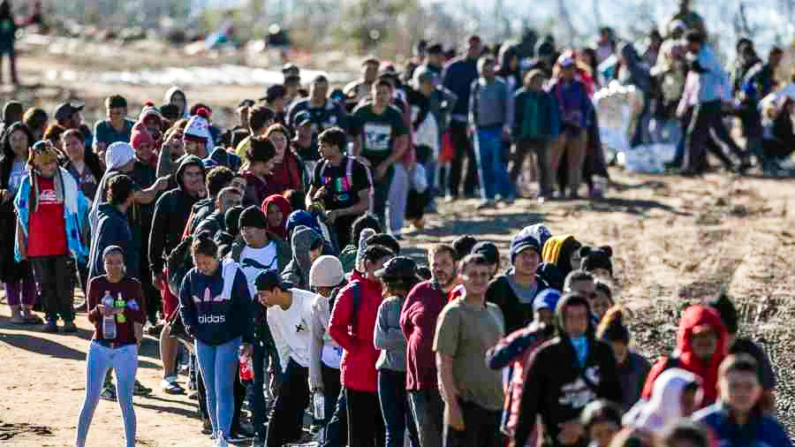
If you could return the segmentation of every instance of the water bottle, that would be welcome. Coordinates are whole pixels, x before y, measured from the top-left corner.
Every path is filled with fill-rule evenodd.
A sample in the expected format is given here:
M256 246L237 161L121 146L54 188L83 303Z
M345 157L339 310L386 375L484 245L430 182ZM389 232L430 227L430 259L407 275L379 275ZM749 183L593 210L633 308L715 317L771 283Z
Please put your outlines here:
M116 338L116 326L115 315L108 317L103 315L102 324L103 339L108 340L112 340ZM102 300L102 305L107 309L114 309L115 299L111 296L109 291L106 291L105 295Z
M316 391L313 397L313 410L315 419L321 421L325 420L325 401L324 394L320 392Z
M254 379L253 362L251 356L244 354L242 351L239 356L240 368L240 373L239 371L241 381L250 381Z
M117 296L117 298L115 302L115 308L118 309L125 309L126 307L126 302L122 296L120 292L119 292ZM126 322L126 318L124 314L125 313L121 313L117 315L116 316L117 322L120 323L124 323Z

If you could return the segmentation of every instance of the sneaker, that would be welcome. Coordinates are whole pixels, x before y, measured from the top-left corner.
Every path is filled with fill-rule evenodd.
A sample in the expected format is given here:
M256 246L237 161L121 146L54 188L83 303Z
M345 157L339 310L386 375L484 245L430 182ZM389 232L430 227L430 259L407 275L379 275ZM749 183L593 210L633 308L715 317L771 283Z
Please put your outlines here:
M43 332L48 333L58 333L58 327L55 321L53 320L48 320L43 330Z
M106 400L113 402L117 401L115 388L111 386L106 386L101 393L100 396L101 399Z
M132 393L136 396L148 396L151 394L152 390L151 388L148 388L144 386L137 380L135 380L134 387L134 393Z
M236 430L231 430L230 435L226 438L228 442L237 444L238 443L250 441L254 438L254 434L246 431L241 427Z
M214 446L212 447L228 447L229 445L226 438L223 436L219 436L215 441Z
M201 432L204 435L213 435L213 430L212 425L209 419L205 419L204 421L203 419L203 426Z
M484 200L477 206L477 210L482 210L492 208L494 207L494 202L493 202L489 200Z
M25 324L34 325L39 325L44 324L44 321L38 316L32 313L28 313L30 314L24 315L25 323Z
M75 324L71 321L64 323L63 330L64 333L76 333L79 331L78 330Z
M198 400L199 393L198 390L192 390L188 392L187 397L191 400Z
M160 387L165 393L175 395L184 393L184 389L178 384L176 376L170 376L163 379L160 383Z

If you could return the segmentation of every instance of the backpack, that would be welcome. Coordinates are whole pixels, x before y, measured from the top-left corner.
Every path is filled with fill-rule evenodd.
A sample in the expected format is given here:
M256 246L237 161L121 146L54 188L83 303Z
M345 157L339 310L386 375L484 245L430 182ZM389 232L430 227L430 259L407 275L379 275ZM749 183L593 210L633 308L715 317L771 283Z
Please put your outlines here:
M357 316L357 310L359 306L361 299L361 287L359 283L353 283L351 288L353 295L353 310L349 324L349 328L351 328L351 333L355 335L355 331ZM337 299L338 295L344 286L335 288L330 298L329 305L332 315Z
M190 247L193 241L193 236L186 236L172 251L168 256L166 260L166 265L168 272L168 285L169 289L173 295L178 297L183 280L190 269L194 267L190 252Z

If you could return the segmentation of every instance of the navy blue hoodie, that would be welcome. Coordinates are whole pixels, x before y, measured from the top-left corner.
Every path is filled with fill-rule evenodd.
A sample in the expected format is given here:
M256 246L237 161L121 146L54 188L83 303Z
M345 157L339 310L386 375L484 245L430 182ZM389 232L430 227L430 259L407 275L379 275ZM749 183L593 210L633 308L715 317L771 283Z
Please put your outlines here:
M454 121L457 117L459 121L466 121L469 110L469 106L470 90L473 82L478 79L479 75L477 68L477 59L467 59L465 55L452 61L444 68L443 75L443 85L457 96L458 99L452 112Z
M252 337L251 299L245 275L231 259L225 259L212 276L206 276L194 268L187 273L180 289L180 315L186 327L192 327L196 339L208 345L219 345L240 337L246 342L250 342Z
M108 246L117 245L124 251L124 259L127 272L127 277L140 280L139 273L140 260L138 256L138 251L132 247L132 234L126 215L121 212L118 207L109 203L105 203L98 206L97 227L93 235L89 260L89 279L105 274L103 252Z

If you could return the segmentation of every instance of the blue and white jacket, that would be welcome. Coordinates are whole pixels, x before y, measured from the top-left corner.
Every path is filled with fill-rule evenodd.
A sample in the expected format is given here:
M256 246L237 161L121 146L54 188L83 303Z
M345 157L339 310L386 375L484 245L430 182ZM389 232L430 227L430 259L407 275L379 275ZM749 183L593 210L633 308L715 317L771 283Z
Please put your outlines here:
M64 208L64 215L68 249L70 256L80 263L84 263L87 258L88 250L85 238L88 223L87 218L89 207L88 201L79 188L73 176L63 168L59 168L56 174L56 189L60 188L63 194ZM24 234L25 240L27 240L30 219L31 189L32 174L24 177L17 193L14 204L19 224ZM15 260L21 263L22 257L19 248L19 239L17 238L15 245Z

